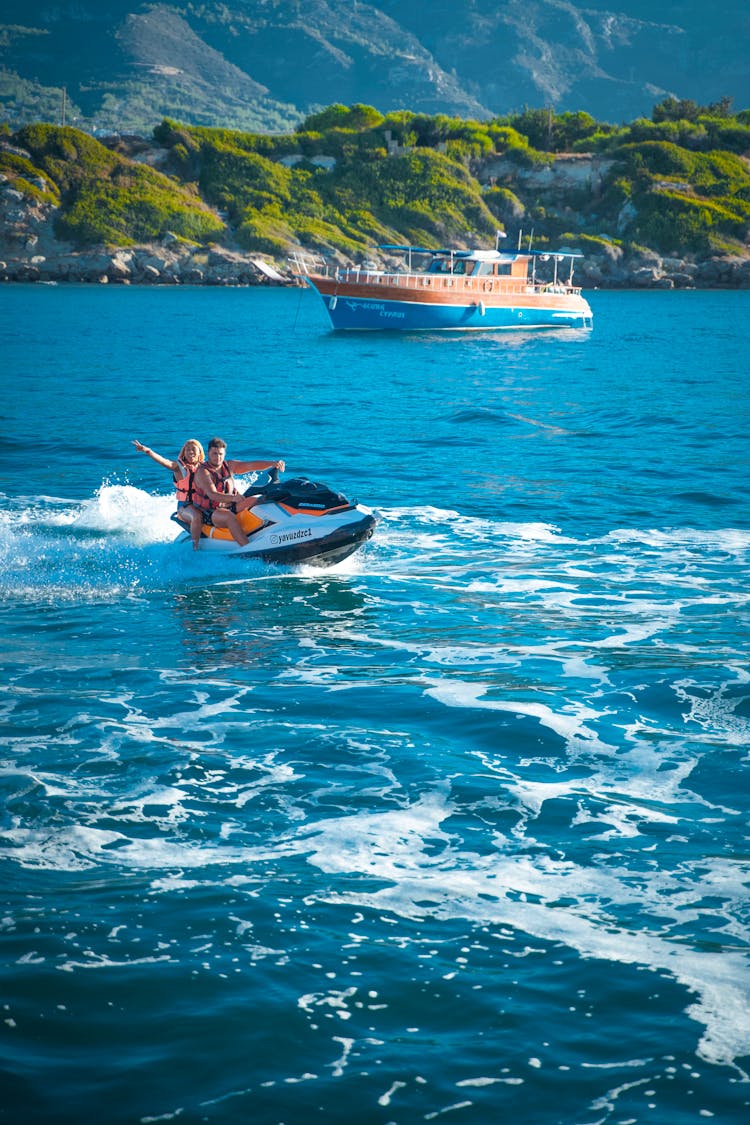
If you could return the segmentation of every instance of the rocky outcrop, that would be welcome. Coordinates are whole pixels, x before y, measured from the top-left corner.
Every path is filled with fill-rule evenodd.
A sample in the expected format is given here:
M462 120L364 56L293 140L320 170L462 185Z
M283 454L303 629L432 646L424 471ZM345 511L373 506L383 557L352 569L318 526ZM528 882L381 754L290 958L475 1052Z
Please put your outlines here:
M31 254L23 250L4 249L0 261L0 281L76 282L106 284L212 285L224 286L293 284L293 277L278 273L277 278L269 278L267 271L260 268L257 258L227 250L209 250L185 247L173 251L157 244L117 250L77 251L64 247L45 254Z
M213 285L217 286L294 284L291 275L263 260L260 256L220 247L204 248L167 233L159 244L112 249L104 248L81 250L56 238L54 232L56 206L52 203L30 198L13 188L7 180L0 183L0 281L45 282L75 282L105 284Z
M607 157L588 154L563 153L537 164L526 165L507 156L494 157L486 160L482 165L481 174L483 180L516 183L520 189L531 188L537 191L552 191L559 194L575 190L584 190L594 193L598 192L613 164L613 160Z
M597 251L587 249L585 257L576 270L578 282L588 288L650 288L671 289L702 288L743 289L750 288L750 257L712 257L701 259L667 257L648 250L640 250L627 254L618 246L610 244Z

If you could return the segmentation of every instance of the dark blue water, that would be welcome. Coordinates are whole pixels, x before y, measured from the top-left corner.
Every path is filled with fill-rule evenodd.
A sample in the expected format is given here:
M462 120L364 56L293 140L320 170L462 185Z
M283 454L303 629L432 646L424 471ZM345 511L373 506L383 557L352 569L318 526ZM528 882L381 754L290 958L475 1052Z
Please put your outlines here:
M703 1118L736 1125L750 1120L748 843L750 456L747 357L750 293L593 293L594 333L455 337L333 336L311 292L7 286L0 289L3 442L0 448L0 644L2 648L0 880L0 1121L117 1124L165 1121L307 1125L521 1122L525 1125L693 1125ZM284 457L288 472L321 479L377 510L378 531L361 553L330 571L286 571L184 551L173 544L169 474L133 449L133 437L172 457L188 437L227 439L230 457Z

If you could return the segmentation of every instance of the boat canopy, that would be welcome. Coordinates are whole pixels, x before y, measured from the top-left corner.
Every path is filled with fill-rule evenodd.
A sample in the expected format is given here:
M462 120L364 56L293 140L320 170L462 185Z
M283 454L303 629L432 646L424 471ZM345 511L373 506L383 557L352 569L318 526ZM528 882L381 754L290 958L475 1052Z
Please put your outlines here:
M472 249L466 250L443 248L430 248L415 246L382 244L377 246L379 250L412 254L418 254L476 261L495 262L504 262L515 261L521 258L537 257L542 260L555 259L578 259L584 256L582 252L577 250L529 250L507 251Z
M578 250L530 250L522 252L532 257L538 257L542 260L555 259L559 260L564 259L579 259L584 257L583 252Z
M479 260L497 260L504 256L495 250L465 250L445 248L429 248L405 245L388 245L380 244L377 248L385 251L421 254L437 257L443 257ZM511 257L517 257L514 253Z

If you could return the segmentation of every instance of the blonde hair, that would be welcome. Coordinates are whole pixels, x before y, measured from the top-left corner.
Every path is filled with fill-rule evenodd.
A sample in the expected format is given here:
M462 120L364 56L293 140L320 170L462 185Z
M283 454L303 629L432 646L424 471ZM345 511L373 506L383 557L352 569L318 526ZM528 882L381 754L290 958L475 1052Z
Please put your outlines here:
M205 453L202 444L196 439L188 439L184 444L178 456L178 460L182 461L186 450L189 445L193 445L197 447L199 455L199 459L202 463L205 459Z

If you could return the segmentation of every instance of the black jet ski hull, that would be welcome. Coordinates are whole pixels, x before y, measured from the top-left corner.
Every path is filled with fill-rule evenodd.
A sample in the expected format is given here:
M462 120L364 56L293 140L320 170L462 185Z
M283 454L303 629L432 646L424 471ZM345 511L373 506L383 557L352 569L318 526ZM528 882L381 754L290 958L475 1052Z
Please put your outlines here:
M367 514L356 524L337 529L319 539L298 541L276 546L258 547L251 542L247 547L238 547L233 553L237 557L259 559L267 563L282 565L299 565L328 566L337 564L349 557L364 543L371 538L377 520L371 515Z

